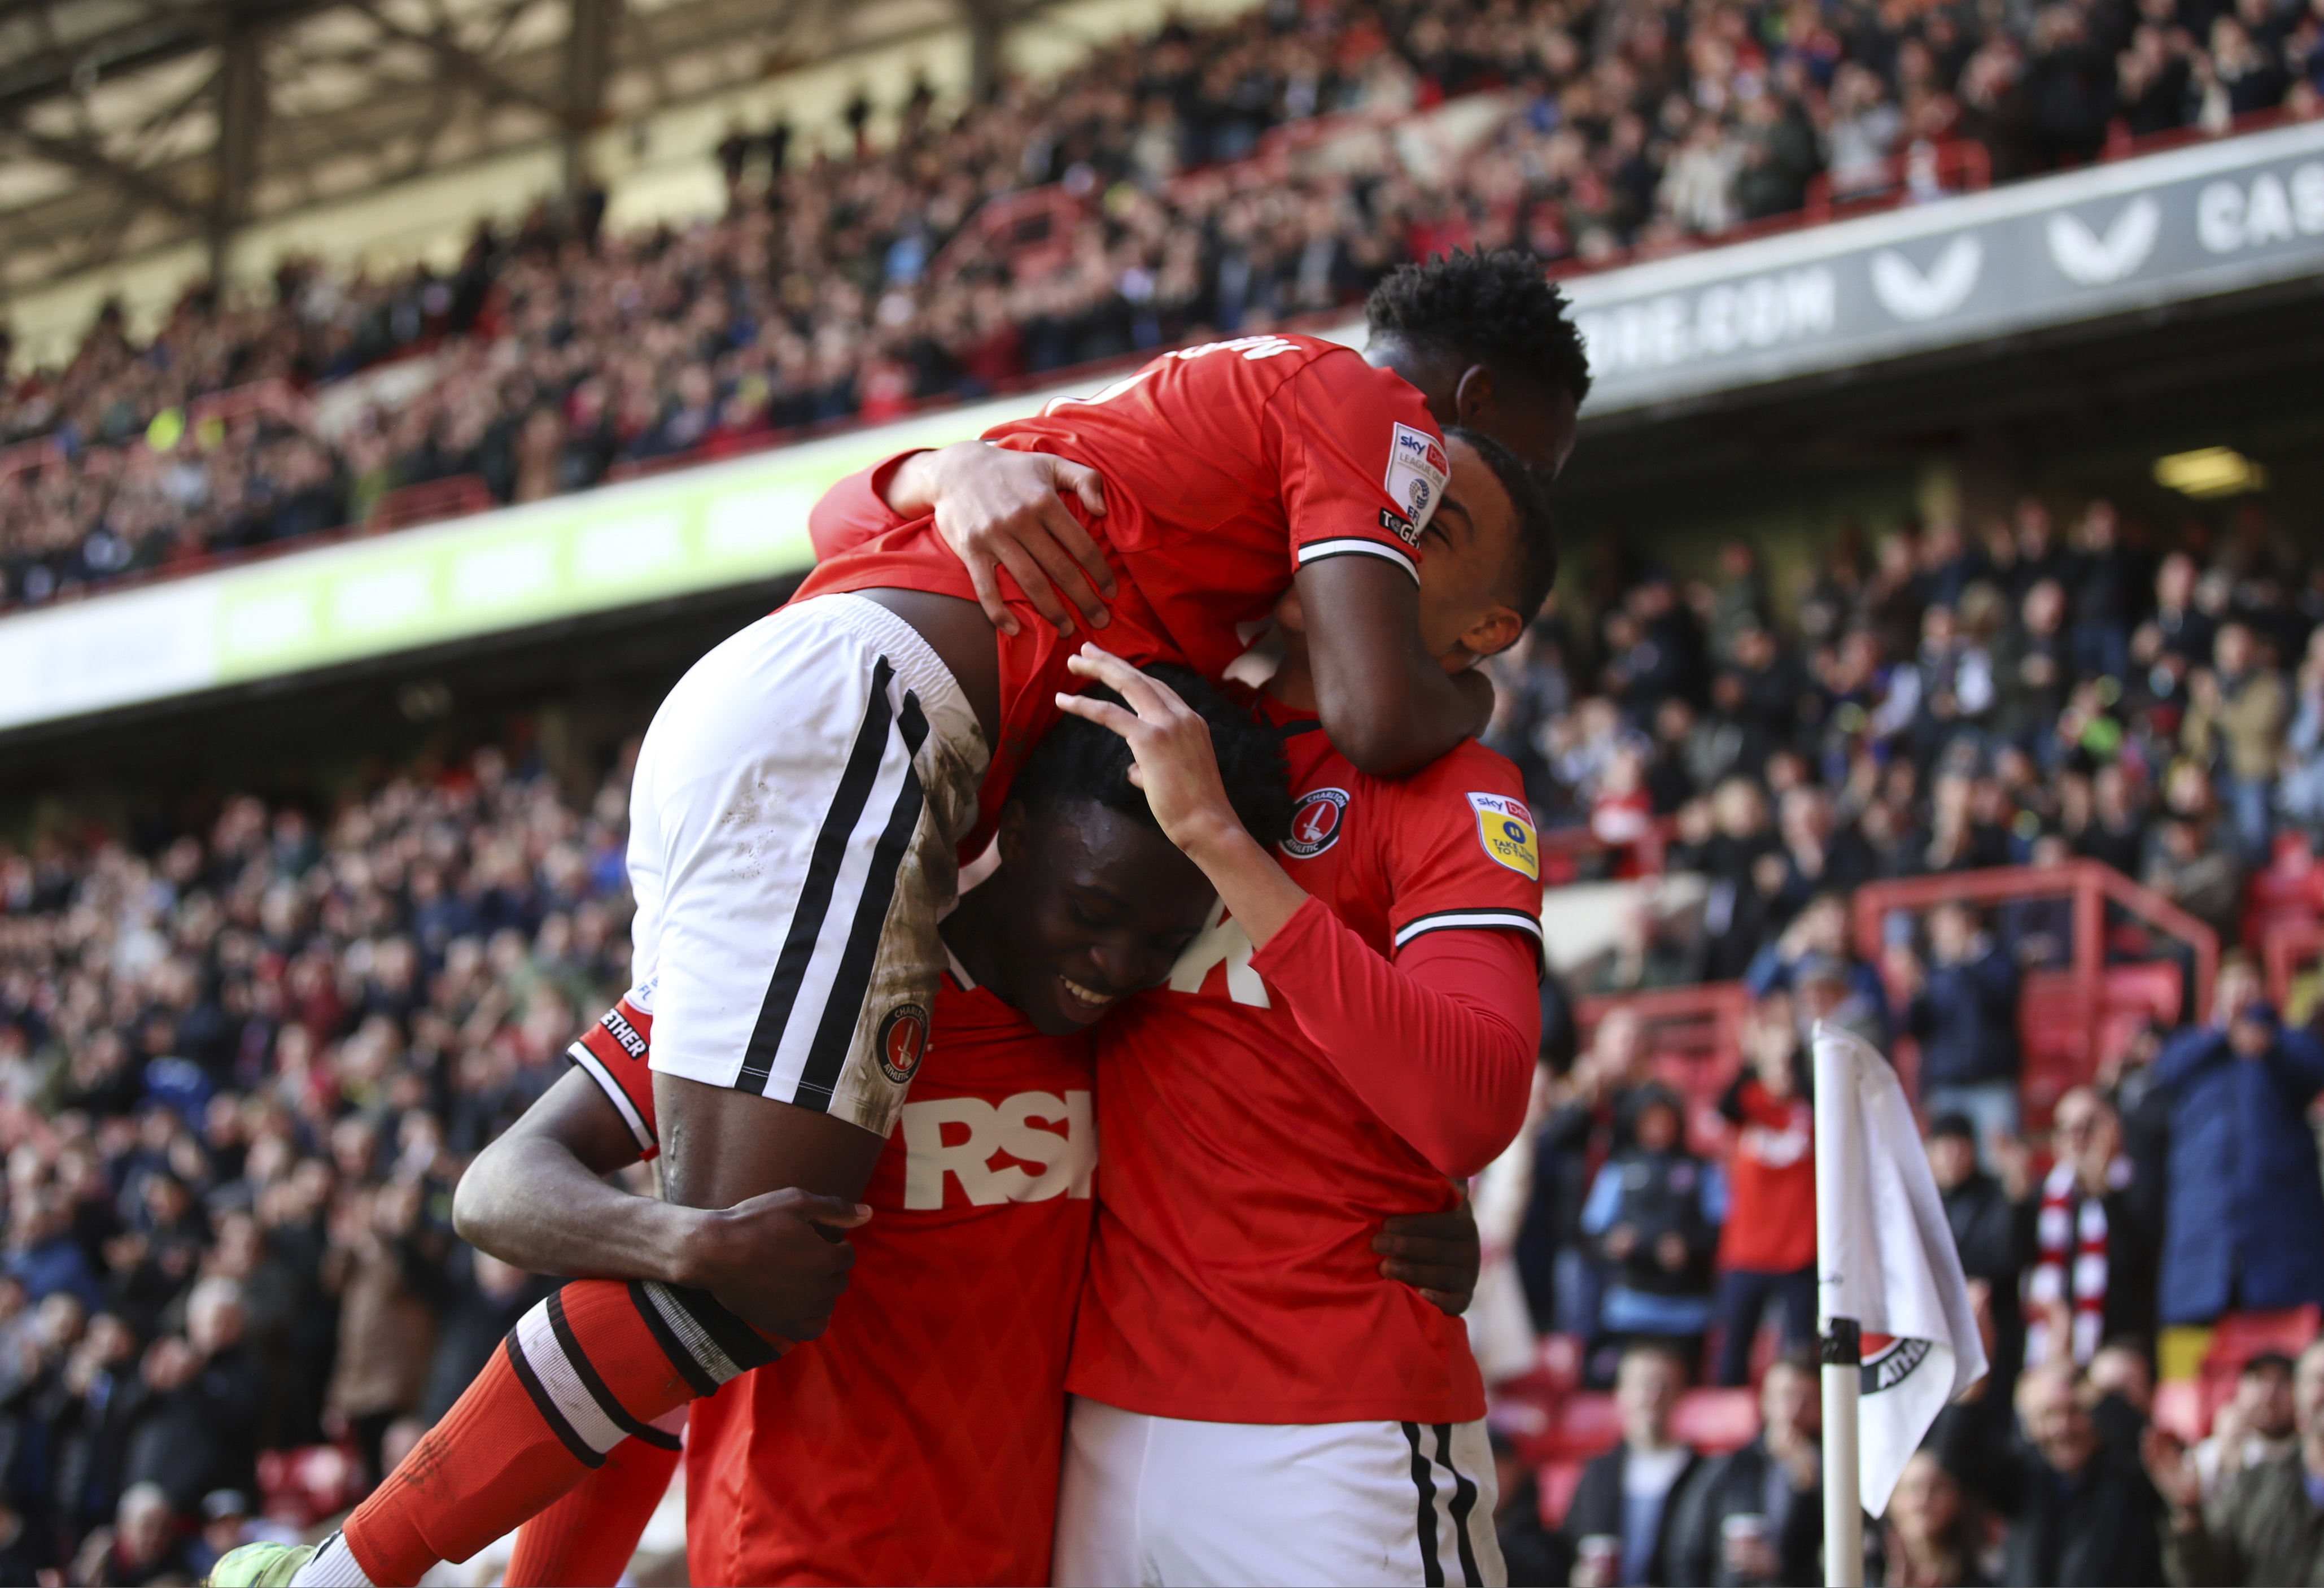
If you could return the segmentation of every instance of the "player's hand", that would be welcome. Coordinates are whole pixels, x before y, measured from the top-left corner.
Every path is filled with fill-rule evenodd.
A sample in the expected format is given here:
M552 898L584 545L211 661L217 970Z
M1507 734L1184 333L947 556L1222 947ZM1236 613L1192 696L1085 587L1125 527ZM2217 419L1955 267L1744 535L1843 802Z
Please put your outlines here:
M1086 643L1066 663L1071 673L1107 685L1128 702L1128 708L1084 695L1057 695L1059 708L1111 729L1129 743L1134 758L1130 780L1143 791L1156 821L1176 846L1198 859L1205 844L1222 834L1245 835L1224 790L1207 722L1166 686L1092 643Z
M1618 1262L1628 1258L1636 1246L1637 1232L1634 1226L1625 1223L1616 1225L1604 1235L1602 1242L1604 1252L1610 1259Z
M1462 1316L1472 1300L1481 1265L1479 1232L1466 1200L1451 1209L1434 1213L1397 1215L1385 1219L1370 1248L1383 1258L1379 1269L1384 1278L1410 1287L1449 1316Z
M1669 1233L1658 1237L1654 1249L1655 1259L1661 1267L1674 1273L1683 1269L1689 1258L1684 1237L1675 1233Z
M995 568L1006 568L1039 614L1065 634L1074 629L1067 601L1093 629L1111 623L1105 602L1118 594L1115 579L1101 549L1063 500L1070 493L1093 518L1106 513L1100 475L1085 466L1052 456L964 442L918 457L908 495L926 494L938 533L968 568L980 605L1000 631L1014 636L1021 628L1001 593ZM907 512L922 503L892 500L890 506Z
M824 1331L836 1300L845 1288L856 1252L838 1232L861 1226L872 1215L867 1205L788 1188L752 1197L724 1210L703 1210L685 1241L678 1265L687 1287L707 1290L723 1305L757 1328L796 1341L813 1340Z

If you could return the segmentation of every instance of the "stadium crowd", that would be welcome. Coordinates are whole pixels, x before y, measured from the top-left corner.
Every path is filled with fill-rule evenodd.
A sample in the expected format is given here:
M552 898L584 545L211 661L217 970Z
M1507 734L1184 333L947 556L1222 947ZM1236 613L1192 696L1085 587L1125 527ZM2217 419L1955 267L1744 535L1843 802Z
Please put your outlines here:
M1351 305L1393 265L1464 244L1528 246L1547 263L1664 251L1799 208L1816 181L1841 199L1896 187L1934 197L1946 145L1975 145L1997 180L2092 160L2121 139L2324 107L2324 17L2312 0L2056 0L2043 5L1526 0L1277 0L1239 20L1184 25L1106 50L1044 88L1011 81L994 102L943 116L923 86L900 107L893 141L872 147L868 100L849 108L853 147L795 158L789 125L730 135L717 151L733 200L719 222L607 234L602 193L476 236L457 267L347 275L286 261L269 301L236 302L197 287L145 343L108 309L63 369L18 370L1 357L0 604L35 602L108 578L365 522L394 489L465 475L499 502L532 501L667 457L714 454L826 420L885 418L920 400L978 394L1020 377ZM1251 161L1271 133L1414 114L1485 89L1504 94L1483 140L1438 168L1346 123L1328 159ZM1053 184L1081 210L1025 270L985 246L974 217L992 198ZM427 358L425 378L323 423L297 397L385 360ZM206 409L204 399L263 388L275 396Z
M192 1580L255 1511L259 1452L341 1441L375 1474L452 1402L544 1285L454 1240L449 1199L460 1165L556 1079L567 1042L627 984L626 763L586 803L491 747L449 775L386 780L327 815L241 794L195 830L84 845L61 837L0 854L0 1133L6 1153L6 1249L0 1294L0 1582L32 1583L32 1570L64 1569L75 1583Z
M1707 886L1646 889L1612 947L1572 974L1575 997L1736 981L1750 998L1739 1069L1717 1103L1729 1146L1705 1154L1694 1103L1658 1078L1649 1031L1621 1007L1549 1051L1527 1134L1496 1169L1523 1189L1499 1228L1539 1329L1579 1343L1583 1381L1613 1382L1623 1443L1584 1471L1559 1533L1508 1510L1511 1562L1574 1583L1813 1582L1814 1159L1804 1033L1816 1018L1857 1029L1886 1051L1911 1036L1930 1161L1990 1337L1995 1371L1979 1401L1950 1409L1906 1476L1876 1566L1893 1583L2277 1583L2324 1567L2324 1352L2254 1357L2191 1467L2167 1443L2146 1446L2161 1341L2238 1313L2324 1306L2324 1199L2311 1109L2324 1091L2324 1042L2268 1003L2247 905L2324 919L2324 564L2253 507L2167 541L2098 499L2063 518L2029 496L2006 522L1906 525L1866 546L1848 536L1791 591L1789 629L1749 549L1728 546L1717 578L1684 582L1607 542L1589 580L1589 625L1546 621L1498 666L1502 706L1492 740L1523 764L1544 829L1587 826L1617 858L1664 823L1670 868ZM2046 1133L2024 1128L2020 998L2029 974L2072 961L2074 922L2062 900L2021 899L1986 911L1958 900L1890 917L1877 961L1858 958L1849 897L1868 882L2103 860L2214 928L2227 946L2210 1011L2157 1020L2057 1101ZM1763 1377L1764 1434L1737 1455L1700 1463L1671 1434L1672 1408L1689 1381L1742 1386L1752 1379L1755 1343L1807 1356ZM2107 959L2171 958L2169 940L2109 921Z

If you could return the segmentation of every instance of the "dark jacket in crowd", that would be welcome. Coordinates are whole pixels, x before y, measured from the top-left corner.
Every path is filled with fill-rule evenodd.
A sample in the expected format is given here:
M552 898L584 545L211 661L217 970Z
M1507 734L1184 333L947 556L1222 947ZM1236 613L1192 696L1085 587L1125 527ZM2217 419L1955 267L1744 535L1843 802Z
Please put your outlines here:
M2110 1588L2162 1582L2161 1502L2134 1455L2103 1444L2080 1473L2070 1480L2051 1468L2032 1447L2019 1443L1994 1461L1987 1482L1994 1505L2006 1519L2003 1582L2011 1588Z
M1623 1533L1624 1476L1628 1455L1627 1445L1620 1445L1591 1462L1584 1471L1560 1532L1569 1547L1594 1535L1618 1537ZM1688 1487L1703 1467L1702 1458L1691 1453L1665 1500L1655 1548L1644 1578L1646 1583L1655 1585L1675 1584L1689 1581L1676 1574L1676 1528Z
M1920 1084L1924 1096L1931 1087L2015 1079L2020 1065L2017 1023L2018 972L1997 944L1987 944L1980 956L1953 965L1929 965L1923 992L1912 1001L1906 1012L1906 1027L1920 1042Z
M1571 1579L1573 1552L1564 1536L1543 1523L1538 1480L1530 1470L1526 1470L1512 1490L1502 1496L1495 1526L1509 1588L1563 1588Z
M1676 1502L1679 1513L1671 1532L1672 1582L1711 1588L1729 1588L1744 1581L1727 1570L1722 1526L1730 1516L1757 1516L1765 1519L1767 1543L1779 1563L1774 1583L1788 1588L1808 1588L1821 1582L1821 1485L1803 1493L1792 1489L1787 1473L1767 1454L1763 1436L1729 1454L1699 1465Z
M152 1481L165 1489L173 1509L181 1516L198 1514L203 1496L220 1488L254 1493L258 1426L263 1380L260 1364L248 1345L237 1345L209 1358L186 1384L169 1391L154 1393L134 1417L126 1454L124 1486Z
M1986 1281L1990 1288L1995 1330L1994 1382L1987 1391L2006 1407L2023 1353L2024 1331L2019 1279L2030 1249L2020 1242L2024 1232L2014 1205L1997 1177L1976 1168L1958 1186L1941 1196L1966 1277Z
M1571 1102L1553 1112L1536 1134L1532 1196L1520 1229L1515 1254L1530 1309L1538 1328L1548 1331L1556 1315L1555 1256L1559 1250L1586 1245L1579 1225L1591 1185L1593 1157L1612 1144L1629 1094L1627 1087L1596 1105Z
M2234 1052L2222 1029L2207 1026L2181 1031L2168 1043L2155 1067L2155 1085L2171 1102L2169 1195L2161 1269L2161 1322L2166 1325L2209 1323L2232 1308L2279 1308L2324 1302L2324 1200L2315 1138L2306 1120L2307 1108L2324 1086L2324 1046L2306 1031L2280 1029L2264 1057L2246 1060Z

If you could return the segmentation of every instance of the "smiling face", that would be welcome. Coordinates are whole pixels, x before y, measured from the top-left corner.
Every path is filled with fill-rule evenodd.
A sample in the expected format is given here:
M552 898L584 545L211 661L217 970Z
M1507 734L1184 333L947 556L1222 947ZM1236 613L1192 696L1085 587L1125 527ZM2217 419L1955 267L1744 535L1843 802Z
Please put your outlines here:
M1001 867L986 887L995 891L987 907L1000 935L994 951L1000 971L991 989L1047 1035L1069 1034L1094 1023L1127 995L1159 983L1183 949L1202 929L1215 901L1215 892L1202 872L1150 823L1093 801L1076 801L1035 809L1015 801L1004 812L1000 831Z

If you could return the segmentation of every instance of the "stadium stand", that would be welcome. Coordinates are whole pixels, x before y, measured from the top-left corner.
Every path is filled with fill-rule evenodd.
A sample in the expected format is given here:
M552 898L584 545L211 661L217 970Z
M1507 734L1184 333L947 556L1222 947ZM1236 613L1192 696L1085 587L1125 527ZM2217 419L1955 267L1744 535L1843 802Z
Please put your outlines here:
M1438 1L1390 7L1285 5L1100 51L1080 69L945 120L923 88L906 103L893 147L792 164L788 125L719 146L732 204L717 224L604 235L602 195L476 237L456 268L349 277L286 260L267 303L232 303L198 284L143 345L106 312L65 368L9 373L0 389L0 606L355 525L387 529L753 447L806 428L993 390L1039 374L1349 306L1393 265L1455 245L1519 246L1578 269L1666 253L1766 225L2018 177L2324 108L2324 23L2259 0L2234 12L2190 4L2023 8L1998 23L1964 7L1582 6L1560 0L1484 7ZM326 422L305 398L391 361L422 361L427 377L390 402L342 402ZM1464 97L1483 108L1462 144L1416 157L1438 107Z

